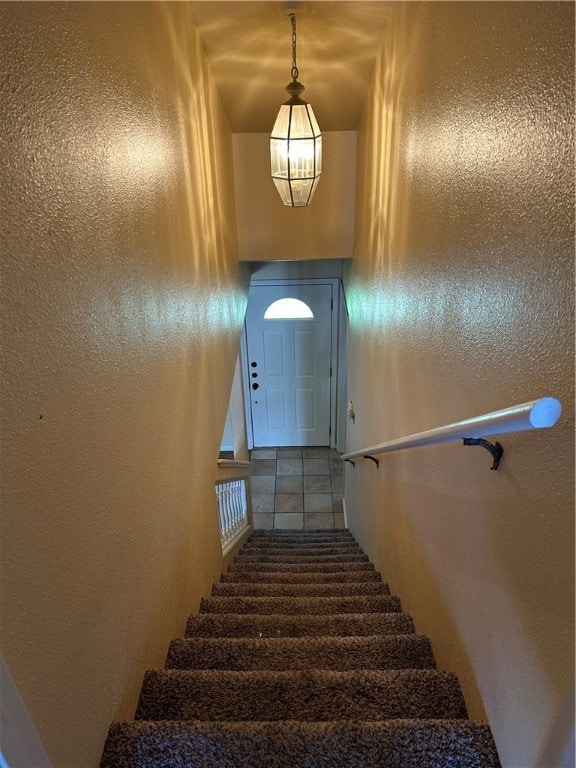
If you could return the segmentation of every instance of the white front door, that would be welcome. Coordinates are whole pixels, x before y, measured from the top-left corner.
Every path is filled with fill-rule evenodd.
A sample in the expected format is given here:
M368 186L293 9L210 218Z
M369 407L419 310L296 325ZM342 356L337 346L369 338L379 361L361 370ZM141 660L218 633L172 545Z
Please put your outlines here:
M326 446L330 445L332 326L332 285L327 284L265 286L253 285L250 289L246 319L249 384L254 446Z

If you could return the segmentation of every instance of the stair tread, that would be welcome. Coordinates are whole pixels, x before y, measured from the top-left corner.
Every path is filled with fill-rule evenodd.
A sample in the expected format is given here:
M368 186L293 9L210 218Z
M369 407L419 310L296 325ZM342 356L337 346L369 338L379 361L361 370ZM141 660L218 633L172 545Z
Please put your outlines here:
M321 573L326 572L359 571L365 570L372 571L376 571L374 566L370 561L334 562L325 562L321 563L317 562L283 562L233 561L228 568L229 573L243 570L258 571L301 572L312 572Z
M294 538L298 540L309 538L347 538L355 540L353 534L347 529L307 529L305 532L301 529L254 529L252 536L253 539L260 538L270 538L274 539L285 538Z
M273 596L261 597L211 597L203 598L201 602L201 613L258 613L309 614L395 612L400 612L401 608L399 598L391 595L378 595L376 596L290 597L277 597Z
M364 582L381 582L382 578L379 572L372 570L334 572L324 572L296 571L292 572L280 571L244 571L240 570L221 575L221 583L239 583L243 582L260 583L338 583L351 582L355 583Z
M436 768L499 768L500 763L489 727L483 723L458 719L392 719L379 722L357 720L353 721L300 722L292 720L247 722L155 721L119 722L112 724L100 768L149 768L155 764L150 761L151 754L169 755L169 761L161 764L175 768L208 765L212 768L237 768L242 765L258 768L293 768L306 765L318 768L374 768L379 765L388 768L413 768L419 766Z
M266 539L255 539L253 538L248 540L241 551L252 550L256 551L260 549L299 549L303 550L312 549L328 549L332 548L341 549L361 549L359 543L352 539L346 540L333 539L324 541L320 540L298 541Z
M390 591L387 584L375 581L367 582L301 583L266 583L252 582L224 583L214 584L212 590L212 596L295 596L348 596L389 595Z
M316 768L416 768L500 768L499 760L489 726L468 721L461 687L455 674L437 669L429 640L415 633L413 619L401 611L401 605L347 529L331 531L255 531L211 593L201 601L200 613L188 619L185 638L171 641L164 669L147 671L133 723L112 723L100 768L188 768L209 765L213 768L272 768L293 768L306 765Z
M281 554L258 554L254 555L241 553L234 560L235 563L249 563L253 562L266 563L299 563L306 564L345 563L368 562L370 558L365 554L360 553L342 554L319 554L307 555L291 554L287 555Z
M435 668L435 662L428 638L412 633L401 635L381 635L362 637L325 636L292 638L190 638L171 641L165 669L225 669L242 671L257 670L282 670L324 669L340 671L358 669L378 669Z
M135 719L197 719L237 721L244 720L277 720L288 718L316 721L331 719L388 719L398 717L466 717L466 708L457 678L453 673L437 670L423 669L395 670L346 671L310 670L301 671L149 670L145 676Z
M345 558L349 555L365 555L364 551L357 545L337 546L327 546L311 545L307 547L302 545L284 546L277 545L275 546L246 546L238 553L238 557L253 556L253 557L276 556L297 556L305 559L309 557L337 555Z
M320 635L347 636L364 636L378 634L402 634L414 631L413 619L407 614L398 612L387 613L327 614L315 615L257 614L209 613L196 615L189 618L186 629L186 636L264 637L291 636L295 637Z

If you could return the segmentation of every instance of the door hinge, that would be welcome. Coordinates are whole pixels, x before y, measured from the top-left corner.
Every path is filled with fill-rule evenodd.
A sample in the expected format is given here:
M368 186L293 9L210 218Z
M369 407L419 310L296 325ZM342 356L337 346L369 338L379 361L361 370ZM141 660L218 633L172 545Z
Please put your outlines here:
M332 365L330 368L330 377L332 377Z
M331 312L333 309L333 299L331 299Z

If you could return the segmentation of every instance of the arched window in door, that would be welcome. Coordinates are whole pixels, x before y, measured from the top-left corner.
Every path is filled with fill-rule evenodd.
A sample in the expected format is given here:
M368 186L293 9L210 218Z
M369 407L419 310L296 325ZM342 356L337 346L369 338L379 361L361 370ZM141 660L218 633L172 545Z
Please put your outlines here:
M304 302L295 298L283 298L275 301L268 306L264 314L264 320L271 320L306 319L314 319L314 315L310 307Z

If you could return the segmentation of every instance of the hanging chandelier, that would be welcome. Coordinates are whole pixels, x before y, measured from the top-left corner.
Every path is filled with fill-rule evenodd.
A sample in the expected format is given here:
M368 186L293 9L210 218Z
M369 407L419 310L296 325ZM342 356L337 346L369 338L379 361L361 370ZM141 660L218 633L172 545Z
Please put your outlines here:
M316 190L321 172L322 160L322 136L311 105L300 97L305 88L298 80L298 72L296 54L296 15L291 12L292 38L292 66L291 73L292 81L285 89L291 97L281 106L272 131L270 141L271 163L271 175L284 204L293 207L303 207L309 205Z

